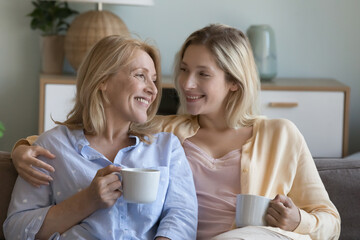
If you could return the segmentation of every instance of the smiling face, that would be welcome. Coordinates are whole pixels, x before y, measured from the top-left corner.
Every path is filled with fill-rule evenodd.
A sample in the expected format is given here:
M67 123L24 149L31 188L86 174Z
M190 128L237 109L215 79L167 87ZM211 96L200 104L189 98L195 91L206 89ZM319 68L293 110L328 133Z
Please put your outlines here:
M203 45L189 45L185 51L180 66L180 73L178 79L180 88L186 99L186 108L188 113L194 115L215 115L224 114L225 108L225 101L226 97L230 91L236 91L238 87L226 80L225 72L219 67L210 51Z
M136 50L134 54L133 59L128 65L120 69L115 75L111 77L104 83L100 87L108 101L105 104L106 119L113 118L117 121L129 122L144 123L147 119L147 111L148 109L155 99L158 92L155 83L157 77L154 63L151 57L144 50Z

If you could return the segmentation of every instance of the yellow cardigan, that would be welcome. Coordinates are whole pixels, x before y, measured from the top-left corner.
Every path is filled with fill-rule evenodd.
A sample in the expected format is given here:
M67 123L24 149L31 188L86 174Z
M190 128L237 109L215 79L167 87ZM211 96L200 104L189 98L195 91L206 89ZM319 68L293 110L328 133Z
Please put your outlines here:
M284 119L272 119L258 118L255 122L253 128L253 136L242 146L241 167L241 193L248 194L253 194L273 198L278 194L289 196L300 210L301 217L301 221L298 227L293 232L285 231L279 228L265 227L297 240L304 239L317 239L321 240L328 239L338 239L340 234L340 217L336 208L330 200L327 192L322 182L310 152L302 135L293 123ZM183 143L185 139L195 135L199 127L197 116L189 116L185 115L181 116L171 115L173 116L156 116L154 120L158 123L165 132L173 132L180 140ZM32 136L21 140L16 144L31 144L36 140L36 136Z

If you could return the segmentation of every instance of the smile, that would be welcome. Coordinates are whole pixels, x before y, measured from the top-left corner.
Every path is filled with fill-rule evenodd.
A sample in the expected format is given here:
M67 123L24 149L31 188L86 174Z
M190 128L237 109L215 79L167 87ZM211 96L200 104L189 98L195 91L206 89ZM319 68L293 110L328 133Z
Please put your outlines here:
M149 104L149 101L143 98L137 97L135 99L140 102L142 103Z
M186 98L189 100L195 100L199 99L203 97L202 95L194 96L187 95Z

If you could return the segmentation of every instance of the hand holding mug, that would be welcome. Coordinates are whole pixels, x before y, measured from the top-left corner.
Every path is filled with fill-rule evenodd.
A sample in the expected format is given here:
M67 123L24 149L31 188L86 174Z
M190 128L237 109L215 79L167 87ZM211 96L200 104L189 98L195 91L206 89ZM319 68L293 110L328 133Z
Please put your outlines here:
M290 198L286 196L278 194L273 200L271 200L267 211L266 218L265 216L266 221L269 226L278 227L284 230L291 231L295 230L299 224L301 219L299 210Z
M110 173L118 172L122 169L113 165L108 166L97 171L97 172L89 187L87 189L89 202L92 203L94 210L101 208L106 208L110 207L114 205L116 201L122 194L118 189L121 188L121 183L116 175Z

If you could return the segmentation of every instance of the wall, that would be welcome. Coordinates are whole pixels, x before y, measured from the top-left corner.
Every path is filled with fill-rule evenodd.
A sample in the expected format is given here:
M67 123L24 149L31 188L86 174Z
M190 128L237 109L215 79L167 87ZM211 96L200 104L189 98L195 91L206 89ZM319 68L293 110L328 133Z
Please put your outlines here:
M223 23L236 27L245 31L251 24L269 24L275 30L278 60L278 77L334 78L351 87L350 118L350 152L360 151L360 78L360 49L358 45L360 41L360 1L356 0L339 1L335 0L232 0L154 0L156 5L148 7L105 5L104 9L111 10L122 18L132 33L139 36L143 39L151 39L160 49L162 56L162 65L164 74L171 74L174 55L187 36L193 31L210 23ZM0 140L0 149L10 149L12 144L21 137L37 133L38 95L38 79L40 64L38 34L29 28L29 19L24 16L33 9L29 1L13 0L11 1L0 1L0 29L2 33L0 39L0 119L7 127L6 136ZM70 6L80 11L85 11L93 8L92 4L71 3ZM325 117L324 121L332 120Z

